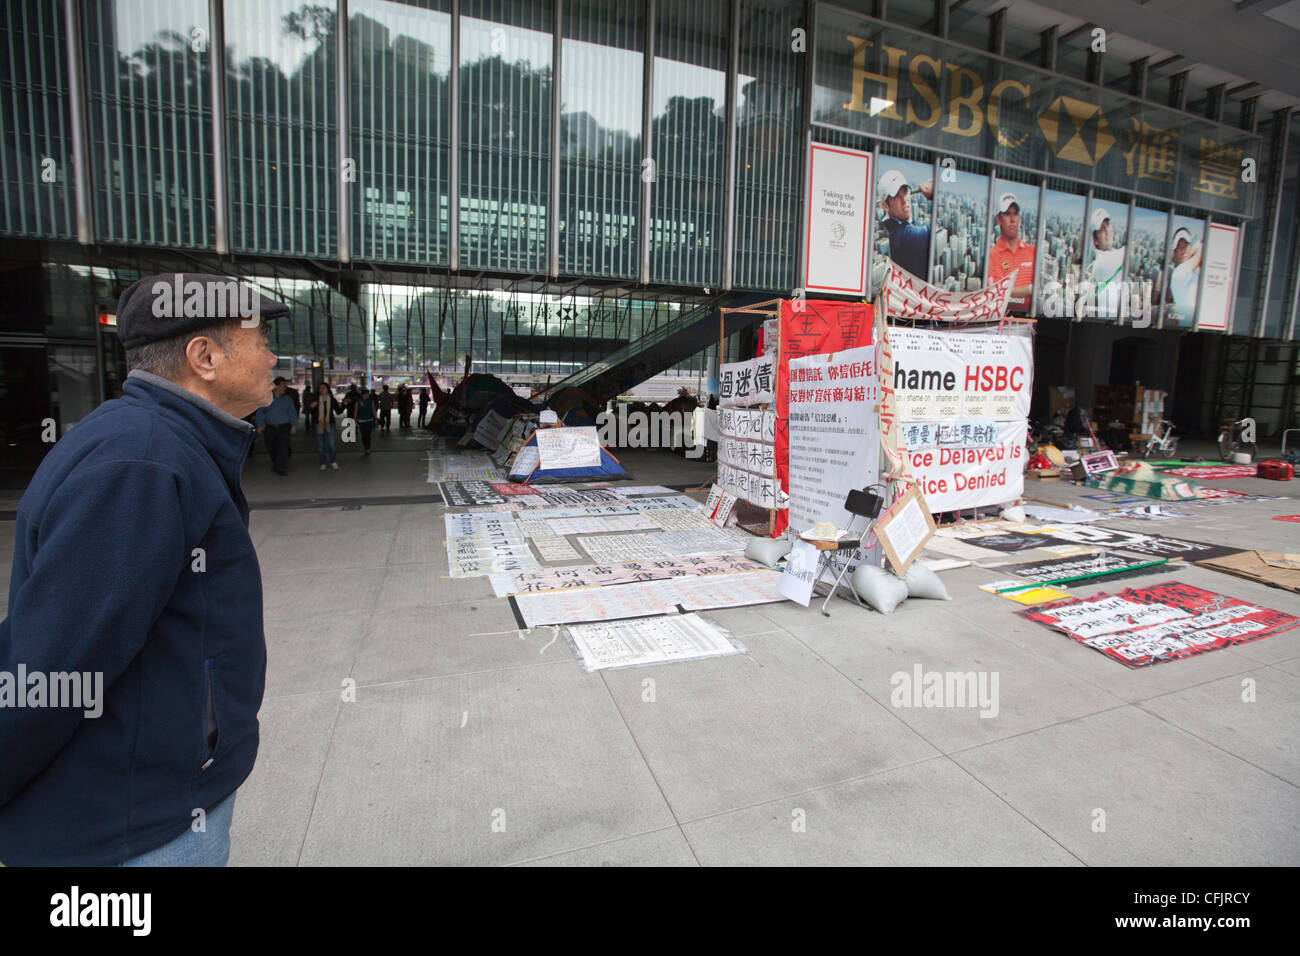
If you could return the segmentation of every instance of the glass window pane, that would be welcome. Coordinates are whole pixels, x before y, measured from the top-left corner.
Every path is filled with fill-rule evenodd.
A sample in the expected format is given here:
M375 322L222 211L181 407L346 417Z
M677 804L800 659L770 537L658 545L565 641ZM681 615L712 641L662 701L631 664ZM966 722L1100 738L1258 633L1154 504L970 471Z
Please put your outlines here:
M86 82L95 224L98 238L135 244L198 247L210 246L215 242L211 131L211 85L208 7L206 0L99 0L85 4Z
M657 281L704 287L719 282L723 234L723 189L725 154L725 89L730 10L724 0L661 0L657 5L652 136L655 181L652 190L651 253L651 279Z
M344 181L350 192L354 259L382 262L446 264L449 252L449 184L451 25L448 0L352 0L349 4L349 116L351 135L350 157L355 164L353 181Z
M547 236L551 142L552 8L550 4L528 4L499 0L467 0L462 5L460 68L461 185L460 190L460 254L462 267L536 273L547 271Z
M230 201L230 239L233 250L337 258L337 215L338 187L335 35L336 12L334 0L315 0L308 6L297 0L226 0L228 189Z
M644 59L644 14L639 4L629 7L584 0L564 4L563 53L561 76L560 272L569 274L634 278L638 274L642 144L642 83Z

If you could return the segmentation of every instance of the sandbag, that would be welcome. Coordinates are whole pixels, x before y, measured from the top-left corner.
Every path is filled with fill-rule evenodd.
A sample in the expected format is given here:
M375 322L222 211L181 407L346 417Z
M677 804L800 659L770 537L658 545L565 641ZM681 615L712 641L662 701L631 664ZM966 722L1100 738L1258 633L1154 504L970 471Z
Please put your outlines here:
M745 550L745 556L770 568L775 567L780 560L791 551L792 544L790 540L783 538L774 539L756 537L747 544Z
M905 580L898 577L882 568L861 564L853 573L851 583L858 596L873 608L881 613L889 614L908 597L908 586Z
M903 578L908 588L908 596L912 597L945 600L952 600L939 576L919 560L915 560L908 568Z

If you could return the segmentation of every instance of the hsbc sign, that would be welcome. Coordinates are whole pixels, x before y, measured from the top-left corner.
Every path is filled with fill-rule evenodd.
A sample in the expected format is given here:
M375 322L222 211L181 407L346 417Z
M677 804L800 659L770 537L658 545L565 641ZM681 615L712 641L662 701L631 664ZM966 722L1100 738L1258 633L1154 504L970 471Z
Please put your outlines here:
M1044 71L1020 62L1002 59L825 4L817 5L813 123L1027 170L1112 187L1232 215L1253 216L1253 192L1240 180L1241 162L1260 158L1262 146L1258 136Z

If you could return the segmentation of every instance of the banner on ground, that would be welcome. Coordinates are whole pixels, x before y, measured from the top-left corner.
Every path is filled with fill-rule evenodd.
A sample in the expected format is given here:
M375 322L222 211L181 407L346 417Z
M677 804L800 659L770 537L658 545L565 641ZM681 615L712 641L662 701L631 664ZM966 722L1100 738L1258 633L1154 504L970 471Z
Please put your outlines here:
M906 472L917 484L934 513L1013 501L1022 494L1027 425L1032 379L1032 341L1026 336L891 328L888 332L890 367L881 362L882 390L890 393L882 404L881 433L888 427L898 447L886 449L897 471Z
M1018 270L1014 269L985 289L968 293L948 292L922 280L892 261L885 278L884 290L886 311L891 318L906 318L961 323L1001 320L1006 314L1010 294L1015 285Z

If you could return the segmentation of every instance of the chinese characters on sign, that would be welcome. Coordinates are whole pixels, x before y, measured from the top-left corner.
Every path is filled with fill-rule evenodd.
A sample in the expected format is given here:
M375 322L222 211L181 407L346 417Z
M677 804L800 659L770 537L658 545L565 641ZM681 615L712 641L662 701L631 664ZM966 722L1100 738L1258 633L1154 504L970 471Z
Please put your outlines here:
M745 361L721 365L719 387L720 405L724 407L749 406L771 403L774 399L775 371L775 358L769 355Z

